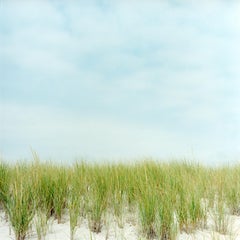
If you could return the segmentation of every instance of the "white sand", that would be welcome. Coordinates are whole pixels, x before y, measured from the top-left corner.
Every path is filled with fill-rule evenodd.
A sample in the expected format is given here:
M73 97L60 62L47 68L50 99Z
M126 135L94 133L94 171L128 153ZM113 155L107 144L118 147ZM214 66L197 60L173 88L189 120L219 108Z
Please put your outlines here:
M75 233L75 240L104 240L108 239L111 240L115 239L122 240L124 239L129 240L134 240L145 239L139 235L139 229L137 223L130 223L130 221L126 221L123 228L119 228L117 223L110 217L103 227L101 232L97 234L90 231L86 220L82 220ZM191 234L182 233L177 236L177 240L204 240L217 239L221 240L226 239L233 240L240 240L240 217L234 216L228 216L228 230L226 235L222 235L213 230L214 228L213 222L210 220L206 230L197 230ZM69 221L67 216L65 216L64 223L58 224L56 220L50 220L48 227L48 231L45 240L66 240L70 239L70 232ZM3 211L0 214L0 240L11 240L15 239L14 233L9 224L6 220ZM26 239L33 240L37 240L37 234L33 225Z

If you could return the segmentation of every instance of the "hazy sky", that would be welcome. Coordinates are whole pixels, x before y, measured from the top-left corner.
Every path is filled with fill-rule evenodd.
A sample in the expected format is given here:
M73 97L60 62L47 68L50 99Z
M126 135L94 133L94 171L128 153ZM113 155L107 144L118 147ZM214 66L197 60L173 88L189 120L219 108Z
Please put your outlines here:
M214 163L239 160L240 152L240 34L240 1L232 1L148 0L72 1L0 0L0 156L9 160L31 157L30 147L36 150L43 159L50 158L57 161L73 161L77 157L104 159L125 159L151 156L159 159L186 158L206 163Z

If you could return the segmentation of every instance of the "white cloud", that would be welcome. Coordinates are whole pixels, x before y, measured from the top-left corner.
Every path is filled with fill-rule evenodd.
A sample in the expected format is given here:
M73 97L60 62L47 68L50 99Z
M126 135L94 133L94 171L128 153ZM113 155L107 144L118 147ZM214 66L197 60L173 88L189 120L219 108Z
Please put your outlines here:
M164 1L117 1L100 6L92 2L85 3L74 1L60 4L47 1L5 1L3 5L4 12L0 17L0 34L1 40L0 63L4 63L4 74L6 78L3 86L8 86L8 91L4 89L11 98L1 102L20 102L17 106L0 104L5 119L1 129L3 133L1 142L3 151L7 156L15 147L15 156L27 150L29 143L50 157L60 148L59 156L82 154L101 156L121 156L146 154L159 156L182 155L189 153L189 149L194 148L197 155L206 158L222 149L223 153L237 151L237 134L231 143L229 136L240 127L237 123L239 119L237 108L240 102L239 95L239 61L240 49L238 43L240 39L239 21L240 4L216 1L196 3L192 1L179 1L177 5ZM21 105L21 98L10 93L20 89L33 90L32 97L28 99L30 107ZM56 114L51 99L62 100L62 112ZM51 106L40 108L34 105L34 101ZM184 132L186 126L192 127L194 134ZM201 133L197 127L208 129L211 133ZM71 110L65 108L73 103L77 106ZM78 108L78 104L85 106L85 112ZM45 100L47 91L53 97ZM131 118L135 114L135 125ZM169 124L163 124L161 117ZM180 128L181 123L185 123L185 127ZM41 91L37 90L36 85L40 86ZM14 84L20 80L22 84ZM217 136L212 136L215 131Z
M46 0L38 1L21 1L14 0L10 1L2 1L1 4L1 10L2 8L1 17L8 21L7 28L13 31L17 28L20 28L28 26L30 27L34 24L37 27L44 25L50 27L57 27L62 26L63 22L62 16L59 12L50 2ZM1 23L4 25L7 23Z
M128 3L117 2L110 4L109 9L102 10L93 3L86 4L75 2L65 5L61 11L47 1L21 3L19 7L16 1L14 4L6 3L7 28L12 29L5 41L4 51L7 56L9 51L10 58L18 64L27 65L28 69L35 64L35 70L38 66L40 71L47 72L52 64L52 71L59 69L59 75L67 68L67 73L76 71L77 63L83 64L88 61L89 55L98 59L95 67L97 71L108 71L110 66L120 69L129 64L129 68L138 72L140 67L147 68L148 63L154 63L158 66L164 64L170 68L179 66L180 67L217 68L216 64L220 58L227 57L231 62L230 71L236 71L237 59L233 60L232 56L238 45L239 31L233 26L234 22L230 20L233 12L228 9L233 10L235 16L238 8L228 7L223 19L221 14L228 5L219 3L187 4L180 7L169 6L167 2L155 2L149 3L145 1ZM221 31L230 31L233 35L226 33L221 35ZM133 49L138 52L136 57L131 51ZM211 13L216 14L216 18L212 18ZM204 31L211 25L210 31ZM211 24L207 20L211 18ZM221 50L223 55L219 57ZM19 25L15 26L18 21ZM14 15L14 18L9 17Z
M20 142L22 147L19 152L15 152L14 157L20 156L27 151L29 146L36 148L46 157L61 156L66 160L66 156L83 155L105 157L120 157L150 154L159 153L158 148L164 148L163 155L166 154L166 147L169 151L177 141L172 141L173 136L162 129L153 129L139 125L133 125L114 121L110 119L89 116L65 115L61 112L55 113L44 107L37 108L35 107L28 107L1 104L1 112L3 117L1 125L2 128L1 143L4 146L2 150L7 156L11 155L9 148L14 147Z
M15 159L21 156L25 158L30 156L30 146L37 150L44 159L54 158L53 160L73 161L75 157L80 156L114 159L122 159L132 157L137 157L150 156L167 159L174 157L192 157L192 150L197 158L205 162L210 161L208 157L220 152L231 155L234 149L222 145L227 142L217 139L212 136L207 137L215 140L210 145L204 142L205 136L193 136L180 134L174 130L161 128L160 126L147 126L139 124L133 124L116 121L116 120L104 117L73 115L62 112L43 107L1 104L0 108L2 113L1 126L1 151L3 157ZM16 150L11 153L12 149Z

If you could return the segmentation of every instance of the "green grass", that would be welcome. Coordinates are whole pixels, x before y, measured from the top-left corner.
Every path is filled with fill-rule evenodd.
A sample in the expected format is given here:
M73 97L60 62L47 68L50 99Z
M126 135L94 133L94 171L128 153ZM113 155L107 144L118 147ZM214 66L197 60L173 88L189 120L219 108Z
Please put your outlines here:
M190 162L177 162L163 163L150 160L128 164L91 164L84 162L77 163L71 166L65 166L52 163L42 163L34 152L34 161L30 163L19 163L12 165L0 162L0 204L8 219L14 231L17 240L25 239L31 226L34 222L40 240L42 231L45 236L47 229L46 225L50 217L57 219L59 223L63 221L62 217L65 212L69 213L71 239L73 239L81 219L88 219L89 227L92 232L100 232L106 221L107 215L112 214L120 227L124 227L125 221L124 216L129 213L135 215L135 224L138 223L140 236L150 239L156 238L174 240L179 232L190 233L206 227L208 213L212 214L215 225L215 230L224 234L228 232L228 224L225 217L227 213L239 215L240 211L240 165L224 166L216 168L206 167Z
M88 213L89 223L90 229L94 232L100 232L102 227L102 221L103 215L104 215L108 204L109 194L109 181L108 183L107 178L109 175L109 171L107 167L97 166L96 166L91 169L90 173L91 178L93 178L89 181L89 185L90 187L89 192L87 200L88 206Z
M34 190L32 187L31 180L28 175L24 174L27 170L25 165L17 166L14 170L13 181L9 185L9 190L1 194L4 195L6 212L8 216L10 222L15 234L17 240L24 240L26 236L35 212Z

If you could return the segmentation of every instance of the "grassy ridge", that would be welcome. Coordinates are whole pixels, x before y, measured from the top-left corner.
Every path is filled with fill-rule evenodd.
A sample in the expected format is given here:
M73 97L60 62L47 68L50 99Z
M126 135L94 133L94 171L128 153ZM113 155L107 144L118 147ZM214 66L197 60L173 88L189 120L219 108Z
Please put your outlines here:
M178 232L185 232L190 233L197 229L206 227L208 214L212 214L216 230L221 233L226 233L227 227L226 213L238 215L240 211L240 166L212 168L184 162L158 163L151 160L133 164L99 164L77 163L70 167L57 165L52 163L41 163L35 154L35 160L31 163L20 163L12 166L0 162L0 203L14 231L17 240L24 240L31 225L35 223L39 239L43 238L46 233L47 220L51 217L55 217L60 224L64 212L68 211L70 219L70 227L71 239L74 238L75 231L82 218L88 219L90 229L94 232L100 232L107 216L110 212L114 216L120 227L124 226L124 212L136 212L139 225L139 233L149 239L175 239Z

